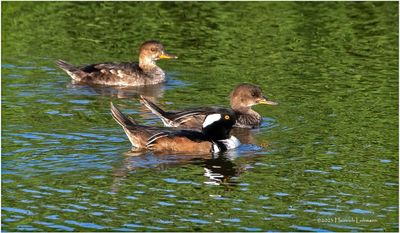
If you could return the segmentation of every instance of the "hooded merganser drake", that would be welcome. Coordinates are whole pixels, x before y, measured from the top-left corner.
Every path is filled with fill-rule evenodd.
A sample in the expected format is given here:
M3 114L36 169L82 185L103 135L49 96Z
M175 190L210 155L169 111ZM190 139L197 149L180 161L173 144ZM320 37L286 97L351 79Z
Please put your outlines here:
M101 63L84 66L78 68L62 60L58 60L56 64L67 73L74 80L79 82L91 84L110 85L137 86L149 85L161 83L165 81L165 74L163 70L155 64L158 59L166 59L177 58L177 56L166 53L162 44L157 41L152 40L144 42L140 47L139 52L139 63L131 63L127 62L123 63Z
M230 96L230 105L236 116L236 122L234 127L245 128L255 128L259 127L262 121L260 114L253 110L251 107L258 104L262 104L277 105L277 103L270 101L267 97L263 96L261 88L251 84L244 83L235 87ZM205 112L214 111L221 111L222 108L211 107L201 108L194 108L173 112L166 112L141 95L141 102L162 120L165 126L170 127L177 127L184 128L199 129L206 116Z
M233 136L229 136L232 127L235 123L235 114L229 110L219 111L221 112L214 111L208 112L205 117L203 122L201 131L189 130L182 130L171 128L147 126L137 124L134 120L125 116L111 103L111 112L114 119L121 125L133 146L137 148L146 149L158 152L185 153L215 153L224 151L238 147L240 144L239 140Z

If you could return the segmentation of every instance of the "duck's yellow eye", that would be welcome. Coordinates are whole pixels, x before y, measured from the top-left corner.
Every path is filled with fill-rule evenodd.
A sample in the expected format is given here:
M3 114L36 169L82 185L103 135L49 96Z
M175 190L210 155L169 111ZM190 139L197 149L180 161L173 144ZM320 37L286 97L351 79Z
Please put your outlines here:
M225 120L229 120L230 119L229 115L225 115L224 118Z

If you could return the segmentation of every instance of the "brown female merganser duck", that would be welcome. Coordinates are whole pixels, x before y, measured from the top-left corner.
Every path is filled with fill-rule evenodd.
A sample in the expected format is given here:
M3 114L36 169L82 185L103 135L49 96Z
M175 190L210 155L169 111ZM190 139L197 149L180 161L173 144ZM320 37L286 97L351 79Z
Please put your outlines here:
M139 63L108 63L110 62L87 65L78 68L62 60L59 60L55 63L68 74L74 81L90 84L108 85L131 86L139 86L157 84L165 81L165 74L163 70L155 64L158 59L166 59L177 58L177 56L166 53L162 44L157 41L152 40L144 42L140 47L139 52Z
M264 96L263 97L262 91L259 87L251 84L240 84L234 88L230 96L230 105L235 114L236 122L234 127L245 128L255 128L259 127L262 121L260 114L253 110L251 107L258 104L278 105ZM162 120L165 126L169 127L173 127L197 129L201 128L202 122L203 122L207 112L212 111L221 111L221 108L215 107L210 107L192 108L181 111L167 112L163 110L159 107L141 95L141 102Z
M158 127L140 125L124 115L111 103L111 112L114 119L121 125L132 145L137 148L151 150L155 152L186 153L192 154L193 153L204 154L221 152L238 147L240 144L239 140L233 136L229 136L232 127L235 123L235 115L232 111L226 110L217 112L217 111L208 112L204 118L201 131L191 130L181 130L172 128Z

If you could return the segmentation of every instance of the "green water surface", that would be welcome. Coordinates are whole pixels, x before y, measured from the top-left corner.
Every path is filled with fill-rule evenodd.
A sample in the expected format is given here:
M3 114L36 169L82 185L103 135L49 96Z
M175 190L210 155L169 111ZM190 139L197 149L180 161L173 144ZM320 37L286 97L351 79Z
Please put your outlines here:
M398 2L58 2L2 2L1 64L2 86L2 231L398 231ZM213 105L229 106L228 95L232 88L243 81L259 85L278 106L255 106L265 119L261 129L235 131L244 145L221 156L181 156L131 152L130 144L121 128L110 116L110 100L143 125L161 125L160 121L137 102L139 94L147 95L164 107L171 110L194 106ZM67 74L55 66L55 59L63 59L77 65L96 62L137 60L138 46L147 39L157 39L163 43L166 50L179 56L178 60L157 62L169 76L166 84L144 89L100 87L73 84Z

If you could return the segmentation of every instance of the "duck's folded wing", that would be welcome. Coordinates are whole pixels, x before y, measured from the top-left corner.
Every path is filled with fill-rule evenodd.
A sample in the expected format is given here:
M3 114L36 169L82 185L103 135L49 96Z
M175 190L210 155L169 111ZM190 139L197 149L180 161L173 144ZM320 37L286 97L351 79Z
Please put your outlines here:
M226 108L220 107L203 107L201 108L192 108L181 111L175 112L171 112L169 113L172 121L172 119L178 121L185 118L193 116L200 115L204 116L209 114L216 113L223 111L226 111Z
M197 110L188 110L176 112L170 113L168 114L169 119L175 122L181 122L190 117L201 115L206 115L206 114L203 110L199 109Z
M200 129L205 118L208 114L216 112L216 113L221 111L225 109L226 108L216 107L206 107L202 108L188 109L187 110L176 112L168 112L168 118L175 123L175 127L193 128Z
M173 152L177 152L184 153L182 152L191 153L208 153L211 151L212 143L206 139L202 133L195 131L191 131L181 130L183 131L169 132L161 132L154 135L148 139L146 146L148 149L156 151Z
M118 72L118 70L129 71L134 71L138 69L138 65L135 63L115 63L108 62L104 63L101 63L88 65L80 68L83 71L88 73L97 72L103 72L101 73L110 72L114 72L112 71Z

